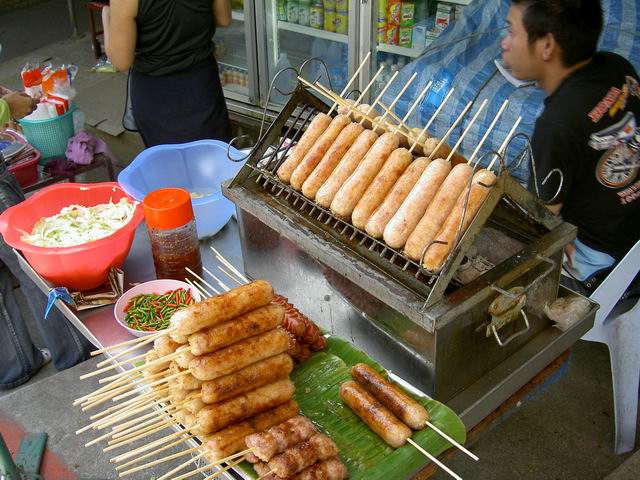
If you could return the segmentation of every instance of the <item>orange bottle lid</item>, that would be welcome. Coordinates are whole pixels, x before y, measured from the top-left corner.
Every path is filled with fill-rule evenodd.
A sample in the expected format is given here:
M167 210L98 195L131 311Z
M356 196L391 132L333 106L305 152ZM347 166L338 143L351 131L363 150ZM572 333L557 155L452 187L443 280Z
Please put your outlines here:
M144 214L148 227L166 230L174 229L182 226L194 219L194 215L189 192L183 189L177 188L163 188L153 191L144 197L143 204L143 208Z

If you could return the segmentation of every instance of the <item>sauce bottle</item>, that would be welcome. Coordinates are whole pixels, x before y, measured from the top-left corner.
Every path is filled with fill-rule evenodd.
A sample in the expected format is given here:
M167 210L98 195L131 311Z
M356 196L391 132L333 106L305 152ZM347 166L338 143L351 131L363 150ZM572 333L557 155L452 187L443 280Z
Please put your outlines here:
M150 193L143 199L143 208L150 240L156 275L158 279L166 278L180 280L187 278L197 280L186 270L187 266L198 275L202 275L202 265L198 239L190 195L188 191L178 188L161 188Z

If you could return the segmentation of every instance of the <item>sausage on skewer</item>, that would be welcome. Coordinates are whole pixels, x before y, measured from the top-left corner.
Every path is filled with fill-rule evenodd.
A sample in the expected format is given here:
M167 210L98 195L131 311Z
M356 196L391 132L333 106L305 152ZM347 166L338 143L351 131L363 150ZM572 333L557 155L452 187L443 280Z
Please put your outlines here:
M268 431L253 434L246 437L245 442L246 446L253 449L252 454L260 461L267 462L272 459L275 455L283 452L299 443L307 440L317 432L314 426L308 418L301 416L296 416L279 425L272 427Z
M316 433L306 441L298 444L288 449L282 453L272 458L268 463L269 468L280 478L289 478L317 462L334 457L340 452L335 443L326 435L321 433Z

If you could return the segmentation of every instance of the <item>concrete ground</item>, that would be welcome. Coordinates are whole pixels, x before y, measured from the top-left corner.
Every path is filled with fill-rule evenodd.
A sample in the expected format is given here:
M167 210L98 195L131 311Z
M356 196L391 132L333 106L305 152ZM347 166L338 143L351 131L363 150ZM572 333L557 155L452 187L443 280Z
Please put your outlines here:
M460 453L446 463L464 479L581 480L623 480L640 478L640 453L616 456L613 452L614 425L610 366L607 349L603 345L580 341L572 350L572 357L566 373L556 383L521 405L491 430L483 433L471 449L481 458L477 464ZM85 113L89 131L104 139L118 157L120 166L126 165L142 148L139 136L123 131L120 124L124 101L126 75L90 72L95 62L88 37L71 39L65 0L51 0L27 9L0 15L0 42L4 46L0 58L0 84L19 89L19 68L27 61L40 61L52 58L54 63L71 62L81 67L77 83L77 104ZM84 449L85 437L77 437L71 433L85 423L87 418L71 407L69 400L82 394L91 385L76 380L81 373L94 367L90 362L63 373L57 373L50 363L24 386L9 392L0 392L0 416L19 422L29 431L47 431L52 436L48 446L59 458L71 476L57 476L51 480L67 478L108 479L117 478L105 454L99 454L97 449ZM23 299L18 298L36 344L43 346ZM76 8L81 29L86 28L86 11ZM440 471L434 478L450 478ZM134 478L150 478L146 475Z

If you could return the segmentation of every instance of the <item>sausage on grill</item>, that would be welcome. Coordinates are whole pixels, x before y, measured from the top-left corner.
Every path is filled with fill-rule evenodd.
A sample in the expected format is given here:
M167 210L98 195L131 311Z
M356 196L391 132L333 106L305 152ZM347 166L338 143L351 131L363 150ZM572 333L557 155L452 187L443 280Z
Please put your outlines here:
M260 461L267 462L272 459L275 455L283 452L299 443L307 440L316 433L316 429L308 418L301 416L296 416L279 425L272 427L267 431L250 435L245 438L245 443L247 447L253 449L253 453Z

